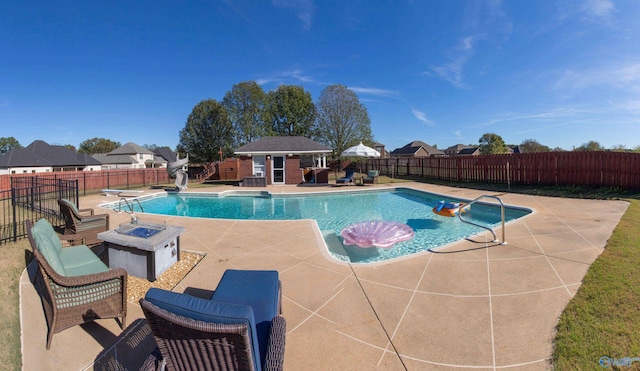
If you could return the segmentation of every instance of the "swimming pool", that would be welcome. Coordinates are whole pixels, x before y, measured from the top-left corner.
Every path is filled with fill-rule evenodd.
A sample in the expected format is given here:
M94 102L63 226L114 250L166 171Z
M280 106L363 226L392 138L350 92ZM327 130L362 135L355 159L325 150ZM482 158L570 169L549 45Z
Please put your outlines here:
M458 219L439 216L432 212L432 208L441 200L465 202L462 200L407 188L392 189L293 194L275 194L252 191L247 192L235 191L219 193L187 193L163 194L139 199L145 213L194 217L254 220L286 220L309 219L315 220L328 245L330 254L338 260L360 263L379 262L433 249L475 235L485 230L463 222ZM351 224L371 220L385 220L407 224L415 231L414 239L398 243L391 249L365 249L354 246L341 246L336 250L335 242L342 229ZM499 206L476 203L464 219L489 227L498 226L501 222L501 212ZM528 215L532 210L515 207L505 207L505 220L509 221ZM110 208L118 208L118 202L105 205ZM131 204L136 212L141 211L136 202Z

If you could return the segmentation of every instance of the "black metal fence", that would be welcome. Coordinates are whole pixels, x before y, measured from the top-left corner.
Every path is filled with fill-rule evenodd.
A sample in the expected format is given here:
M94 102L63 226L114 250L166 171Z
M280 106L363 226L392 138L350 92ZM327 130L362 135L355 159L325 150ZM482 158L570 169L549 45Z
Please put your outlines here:
M61 198L68 199L78 205L79 198L78 191L78 180L57 179L52 176L34 176L30 177L11 178L11 190L0 191L0 244L12 241L25 237L27 234L25 220L29 219L35 222L44 217L55 227L60 227L64 224L57 200Z

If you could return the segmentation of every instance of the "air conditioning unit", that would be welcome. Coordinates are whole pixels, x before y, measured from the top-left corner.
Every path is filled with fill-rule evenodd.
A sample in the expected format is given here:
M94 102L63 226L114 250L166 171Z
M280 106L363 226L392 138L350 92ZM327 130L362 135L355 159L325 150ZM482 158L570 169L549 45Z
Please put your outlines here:
M255 176L258 177L263 177L263 172L259 171L257 172L255 172Z

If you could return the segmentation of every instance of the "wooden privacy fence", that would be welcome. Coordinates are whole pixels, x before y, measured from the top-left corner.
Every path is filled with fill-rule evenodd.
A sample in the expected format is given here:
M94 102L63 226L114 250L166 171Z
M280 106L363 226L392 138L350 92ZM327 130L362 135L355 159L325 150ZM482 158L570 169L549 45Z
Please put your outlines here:
M126 169L112 170L90 171L77 171L23 174L0 175L0 190L7 190L11 189L11 179L23 177L29 178L36 177L41 178L69 180L78 180L79 194L87 194L87 192L104 189L140 187L151 185L165 184L171 182L166 168L152 168L148 169Z
M442 157L369 159L368 168L380 170L381 174L393 177L426 178L462 182L499 183L504 184L575 186L604 187L612 187L630 190L640 190L640 154L619 152L545 152L541 153Z

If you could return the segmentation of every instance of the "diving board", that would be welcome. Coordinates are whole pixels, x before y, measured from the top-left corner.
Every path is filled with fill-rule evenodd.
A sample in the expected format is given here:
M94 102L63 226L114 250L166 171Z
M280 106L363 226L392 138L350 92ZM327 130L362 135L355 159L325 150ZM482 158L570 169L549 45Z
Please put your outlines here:
M106 195L104 196L120 196L124 193L141 193L144 191L138 190L127 190L109 189L104 189L100 190Z

